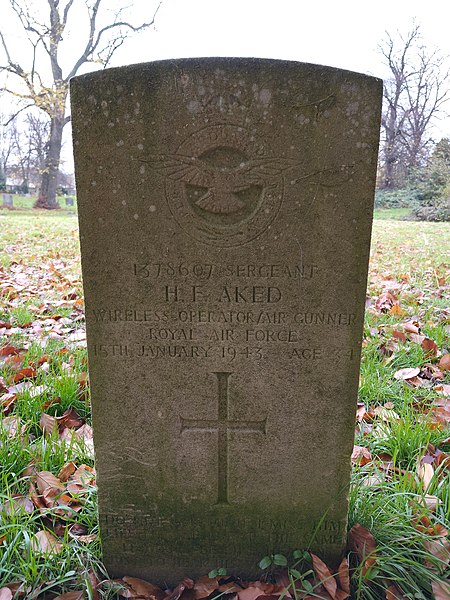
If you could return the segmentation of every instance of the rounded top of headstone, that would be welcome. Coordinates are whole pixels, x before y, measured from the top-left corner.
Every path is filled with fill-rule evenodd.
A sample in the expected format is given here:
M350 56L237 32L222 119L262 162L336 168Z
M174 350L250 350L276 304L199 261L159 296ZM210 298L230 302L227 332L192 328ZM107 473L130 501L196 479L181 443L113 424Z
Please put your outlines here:
M361 78L375 81L382 85L382 80L373 76L345 69L324 65L284 59L277 59L253 57L193 57L191 58L173 58L141 63L136 63L118 67L114 67L74 77L73 80L96 79L115 74L118 75L125 72L129 73L150 70L166 70L171 67L180 68L227 68L245 67L251 69L301 70L305 72L316 73L334 73L343 76Z

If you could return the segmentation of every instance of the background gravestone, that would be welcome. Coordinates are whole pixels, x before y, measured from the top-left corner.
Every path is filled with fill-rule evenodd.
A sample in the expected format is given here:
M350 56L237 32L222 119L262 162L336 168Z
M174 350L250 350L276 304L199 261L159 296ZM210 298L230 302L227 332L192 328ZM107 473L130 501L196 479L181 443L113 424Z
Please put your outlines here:
M159 62L97 72L72 80L74 140L98 480L100 520L105 562L113 575L129 574L172 584L187 574L195 576L220 566L247 578L258 573L257 562L266 554L310 547L331 563L339 559L346 530L347 498L353 437L381 103L381 81L342 70L291 62L250 59L192 59Z
M3 197L3 206L9 208L13 207L13 198L12 194L5 194L4 192Z
M65 205L68 206L74 206L74 199L71 197L66 197L65 200Z

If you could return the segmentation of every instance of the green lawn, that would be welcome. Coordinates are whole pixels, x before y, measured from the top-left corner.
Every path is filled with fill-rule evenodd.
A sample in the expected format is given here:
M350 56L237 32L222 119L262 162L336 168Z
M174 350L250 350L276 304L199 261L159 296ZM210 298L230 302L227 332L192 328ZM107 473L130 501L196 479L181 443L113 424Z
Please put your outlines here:
M13 201L13 205L12 210L23 209L32 209L34 204L36 201L36 196L29 196L17 194L12 194ZM58 201L61 208L68 211L76 211L77 209L76 196L67 196L67 198L73 198L74 206L67 206L66 201L66 196L59 196ZM3 208L3 192L0 192L0 209ZM10 210L8 207L6 210Z
M411 214L411 209L407 208L400 208L384 209L380 208L374 210L374 218L377 220L408 220Z

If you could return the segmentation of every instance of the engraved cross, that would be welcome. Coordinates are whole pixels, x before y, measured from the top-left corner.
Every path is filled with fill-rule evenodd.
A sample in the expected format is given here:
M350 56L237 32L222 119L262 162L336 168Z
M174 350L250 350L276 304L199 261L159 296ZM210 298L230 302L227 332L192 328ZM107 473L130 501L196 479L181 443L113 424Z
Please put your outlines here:
M232 373L228 372L214 372L217 377L218 389L218 420L186 419L180 416L181 422L181 432L188 431L199 431L218 432L218 494L217 505L229 504L228 495L228 486L229 464L228 435L230 431L239 431L245 433L250 433L257 432L266 434L266 424L267 418L260 421L234 421L229 419L229 379Z

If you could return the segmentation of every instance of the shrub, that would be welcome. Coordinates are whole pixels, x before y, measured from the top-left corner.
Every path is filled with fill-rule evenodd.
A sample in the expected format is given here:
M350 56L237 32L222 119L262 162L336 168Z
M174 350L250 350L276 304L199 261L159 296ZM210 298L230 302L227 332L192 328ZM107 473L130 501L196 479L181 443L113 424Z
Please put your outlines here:
M376 190L375 197L375 208L416 208L419 204L417 197L413 189L409 188L405 188L394 190Z

